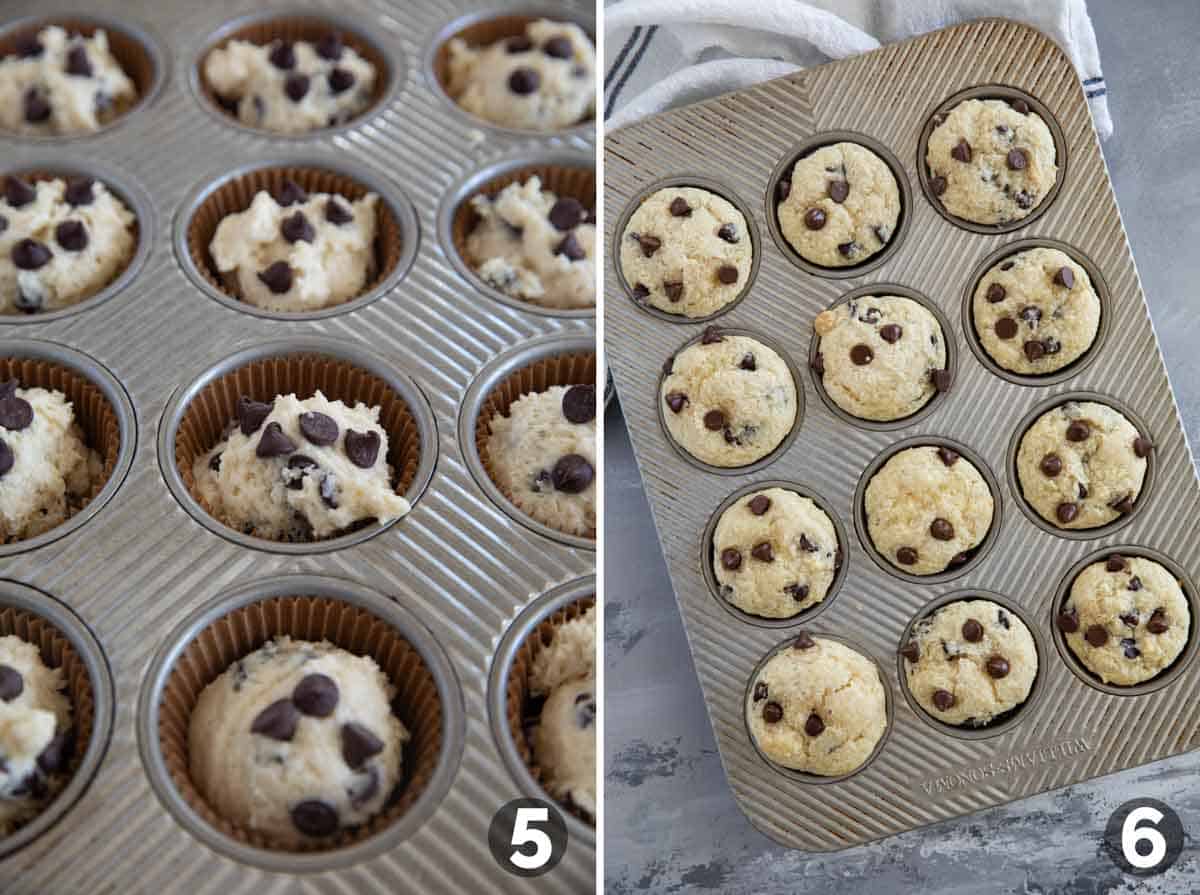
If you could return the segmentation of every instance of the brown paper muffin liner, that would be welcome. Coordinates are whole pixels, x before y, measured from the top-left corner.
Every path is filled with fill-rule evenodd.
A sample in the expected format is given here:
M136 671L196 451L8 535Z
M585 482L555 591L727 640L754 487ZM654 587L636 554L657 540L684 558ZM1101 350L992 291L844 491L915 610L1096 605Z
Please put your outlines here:
M150 90L157 74L154 60L147 47L133 35L117 27L69 18L48 17L35 23L7 32L0 40L0 58L15 52L20 41L34 36L44 28L54 25L89 38L99 29L106 32L111 53L135 86L137 97L132 103L123 101L116 104L103 118L103 125L110 124L131 110Z
M401 782L383 809L362 827L342 829L334 838L317 842L302 851L326 851L346 847L379 833L405 813L426 789L436 769L442 748L442 706L433 674L415 648L396 630L363 608L334 599L310 596L273 597L234 610L203 629L179 656L163 685L158 734L166 767L181 796L204 820L227 837L256 848L288 851L260 833L237 826L219 815L192 782L189 769L189 728L191 716L202 690L234 663L279 635L312 642L326 640L355 655L372 657L396 688L393 710L412 736L403 749Z
M228 215L242 212L248 209L257 193L264 190L276 194L286 179L290 179L309 193L327 193L341 196L351 202L361 199L371 190L347 175L326 169L302 167L266 167L250 171L229 180L210 193L193 213L186 229L188 252L196 268L211 285L230 297L241 300L236 288L236 278L222 276L210 254L209 246L222 219ZM399 219L381 196L377 206L377 220L373 269L360 295L370 293L393 272L401 257L404 237ZM360 296L352 296L347 303Z
M540 650L550 645L559 627L581 616L595 605L595 596L588 596L561 608L543 620L525 639L515 654L506 685L506 706L509 731L521 757L539 785L544 787L547 781L536 761L527 732L538 719L541 707L530 694L530 679L533 662ZM595 826L595 817L568 800L564 806L585 823Z
M319 17L295 15L255 21L222 36L219 40L206 47L198 58L197 67L198 81L202 95L221 113L240 124L237 118L221 100L208 81L205 72L205 64L210 53L234 40L246 41L261 46L277 40L292 42L303 41L313 43L331 32L336 32L341 36L343 44L360 55L374 68L376 76L370 103L353 121L359 120L373 112L385 95L390 81L391 65L388 59L377 47L355 31L339 27L335 23Z
M568 353L542 359L516 371L500 382L484 399L475 423L475 442L481 463L488 475L507 500L519 507L511 493L500 484L486 445L492 432L491 421L497 416L507 416L512 403L525 394L542 392L554 386L596 385L596 354L592 352ZM593 527L584 537L595 539L596 533Z
M403 497L413 483L421 457L421 438L416 419L406 401L379 377L346 361L318 354L296 353L251 362L210 382L184 409L175 440L175 459L180 476L192 497L211 515L224 523L202 497L192 472L195 459L209 451L218 444L230 422L236 418L236 403L241 396L269 404L276 396L294 393L302 401L320 390L329 400L340 400L349 405L360 403L380 408L379 422L388 435L388 461L392 467L394 491Z
M112 475L120 453L121 445L120 427L116 410L98 387L82 375L67 367L36 358L0 357L0 383L16 379L22 388L38 387L63 393L72 404L75 419L82 429L86 445L98 452L102 462L101 475L91 482L92 488L74 512L81 510L102 491Z
M42 811L49 806L78 769L89 746L93 730L95 703L95 689L84 661L66 636L48 621L34 613L16 607L0 605L0 637L13 635L39 648L42 660L48 667L61 669L72 711L71 728L74 733L74 746L66 770L53 778L53 794L42 807Z

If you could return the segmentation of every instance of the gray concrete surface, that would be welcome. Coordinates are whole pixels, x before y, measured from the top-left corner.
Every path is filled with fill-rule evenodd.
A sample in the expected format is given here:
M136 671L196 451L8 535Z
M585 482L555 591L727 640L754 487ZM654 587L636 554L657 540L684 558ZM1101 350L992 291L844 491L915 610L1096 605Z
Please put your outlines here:
M1169 893L1200 891L1200 754L1182 756L830 856L812 856L783 849L751 827L739 811L726 783L618 403L606 415L606 785L605 890L620 895L643 892L803 893L1085 893L1130 892ZM1193 451L1200 445L1200 144L1200 4L1196 0L1088 0L1098 36L1116 131L1104 151ZM1113 809L1134 795L1160 799L1180 813L1187 835L1183 856L1167 874L1141 881L1121 873L1100 845L1104 827Z

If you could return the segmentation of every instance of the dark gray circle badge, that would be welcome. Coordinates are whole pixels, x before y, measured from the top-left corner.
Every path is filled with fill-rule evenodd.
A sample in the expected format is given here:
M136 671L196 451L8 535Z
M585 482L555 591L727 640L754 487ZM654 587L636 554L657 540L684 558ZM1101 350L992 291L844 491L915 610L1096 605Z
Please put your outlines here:
M512 874L523 877L534 877L542 875L557 866L564 856L568 841L567 829L561 813L553 803L533 798L520 798L503 805L493 818L488 831L488 844L494 858L499 865Z
M1112 860L1126 873L1143 877L1163 873L1177 861L1183 849L1184 833L1181 819L1168 805L1154 799L1139 798L1125 802L1110 816L1105 833L1105 846Z

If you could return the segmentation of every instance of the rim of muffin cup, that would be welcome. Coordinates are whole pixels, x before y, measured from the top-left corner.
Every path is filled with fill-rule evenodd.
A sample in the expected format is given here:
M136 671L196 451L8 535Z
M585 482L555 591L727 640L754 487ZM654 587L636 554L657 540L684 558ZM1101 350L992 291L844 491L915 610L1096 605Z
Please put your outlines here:
M1048 654L1041 631L1021 605L1003 594L987 589L976 588L953 591L930 600L915 613L905 627L896 647L897 674L900 688L909 706L918 717L932 728L950 736L965 740L978 741L998 736L1010 730L1030 715L1043 689ZM965 723L958 725L947 723L930 714L919 702L908 686L907 661L900 652L913 638L914 628L948 605L971 600L981 600L994 603L1019 619L1030 632L1035 646L1038 667L1028 695L1023 702L997 716L986 724L975 726Z
M316 574L292 574L246 583L209 600L172 629L155 654L138 696L137 734L142 762L157 797L183 828L213 850L234 859L275 873L300 874L345 867L382 854L416 833L435 812L449 790L463 755L466 722L463 695L449 656L425 623L402 604L362 584ZM201 691L236 661L259 648L266 640L285 634L300 640L327 641L354 654L372 657L398 690L393 708L413 737L403 748L402 780L381 811L361 827L344 829L330 841L322 840L300 851L279 847L263 834L239 826L221 817L192 783L188 766L189 721Z
M777 247L787 260L800 269L815 276L830 279L848 279L865 274L881 266L895 254L907 234L913 213L912 189L902 163L892 150L875 138L859 132L844 130L827 130L814 135L791 147L776 164L768 179L764 199L764 212L769 231ZM784 179L790 180L795 164L819 149L842 142L857 144L875 154L888 168L896 182L900 201L900 209L895 231L887 243L876 253L858 263L841 267L831 267L818 264L803 257L784 235L778 219L779 194L780 184Z
M597 110L594 106L590 115L567 127L548 131L499 125L464 110L448 92L449 42L457 36L473 47L489 45L507 38L523 35L527 25L539 19L578 25L596 48L596 18L590 7L569 7L558 4L531 2L508 8L495 7L459 15L439 26L428 40L424 63L425 75L430 88L458 118L476 128L511 137L527 139L531 138L574 137L590 139L594 130Z
M841 783L866 772L884 750L894 727L895 715L893 688L883 665L873 653L856 640L824 631L805 628L774 646L758 660L749 675L741 697L740 709L745 736L757 756L775 772L791 780L802 784L819 785ZM752 705L751 697L755 681L768 661L781 652L792 648L799 635L808 633L812 638L839 642L862 656L872 663L876 669L885 697L885 728L871 753L860 766L845 774L833 776L826 776L786 767L772 760L759 745L751 730L748 706Z
M220 122L252 134L278 140L305 140L335 135L359 126L388 105L397 93L407 66L405 53L384 29L376 29L370 36L352 19L315 8L299 7L292 9L261 10L226 21L206 36L189 69L188 77L191 90L202 108ZM265 45L277 40L312 42L333 31L339 32L346 47L352 49L374 67L376 78L370 104L348 121L299 133L280 133L243 123L222 105L204 73L204 66L210 53L234 40L244 40L259 45Z
M950 322L939 306L925 295L912 288L891 282L861 286L843 295L826 308L832 309L856 299L894 295L914 301L932 314L941 329L946 349L946 365L943 369L951 374L951 387L945 391L935 390L934 394L915 412L899 419L887 421L871 420L856 416L838 405L825 389L822 376L816 369L817 358L820 353L821 339L814 326L808 355L808 371L818 395L829 411L844 422L870 431L890 431L905 428L916 423L935 411L953 391L958 376L958 348Z
M706 472L727 476L735 476L759 472L783 456L794 442L802 426L806 410L806 402L802 379L799 368L790 354L778 340L755 331L738 327L709 326L681 345L664 362L656 379L653 397L656 407L656 413L663 436L681 458L696 468ZM767 454L754 462L740 466L723 467L709 464L695 457L674 439L667 426L662 393L662 386L675 359L685 349L700 343L710 329L721 335L749 337L762 344L780 356L791 374L796 395L796 413L792 427L780 442Z
M247 163L227 171L194 190L181 206L174 223L174 248L179 263L191 281L209 297L230 308L255 316L275 320L317 320L356 311L390 293L407 274L418 253L420 231L416 210L407 196L362 164L317 156ZM353 202L371 191L379 196L376 237L374 247L376 273L360 294L342 303L315 310L292 312L265 310L239 298L218 272L208 247L223 216L248 210L258 191L274 192L285 179L291 179L310 194L320 192L334 194Z
M749 294L758 276L763 247L757 223L749 207L730 185L708 176L696 174L681 174L657 180L638 191L628 202L617 219L610 242L610 248L616 283L625 295L640 311L662 321L677 324L689 324L708 323L728 313L743 302ZM752 253L750 271L736 297L708 315L693 317L682 314L672 314L635 298L632 286L626 278L620 262L620 246L631 218L651 195L672 187L700 189L713 194L733 205L743 216L751 242Z
M1141 696L1151 694L1177 681L1187 670L1200 650L1200 637L1197 633L1197 624L1200 619L1200 596L1190 574L1172 558L1159 550L1139 545L1119 543L1096 549L1084 556L1071 566L1061 579L1050 602L1048 620L1052 639L1064 663L1077 678L1096 690L1114 696ZM1147 681L1132 685L1108 684L1087 668L1071 648L1057 623L1058 612L1065 604L1076 579L1089 565L1104 561L1112 555L1142 558L1156 562L1168 570L1179 583L1188 605L1190 615L1188 639L1179 655L1169 666Z
M1012 232L1033 223L1047 211L1059 195L1067 171L1068 151L1065 135L1057 119L1045 104L1028 92L1004 84L984 84L963 89L942 100L927 112L917 144L916 169L921 189L929 205L946 220L955 226L968 231L986 235ZM939 197L934 194L930 184L931 176L926 162L927 146L938 116L947 113L960 103L970 99L1011 101L1022 100L1044 121L1051 133L1055 149L1057 172L1054 185L1037 206L1025 217L1002 224L980 224L954 215L946 210Z
M490 422L497 414L506 415L511 404L525 394L538 393L557 385L596 385L597 357L595 338L591 335L549 334L523 342L517 347L501 353L479 371L464 397L458 423L458 436L463 457L474 479L491 501L512 520L544 537L572 547L595 551L596 547L595 532L585 536L569 533L539 522L519 508L494 479L486 448L491 431Z
M579 617L588 609L595 614L599 609L596 598L596 577L592 574L559 585L545 592L523 609L505 632L491 666L488 683L488 706L490 726L502 759L513 780L524 795L549 800L563 808L570 839L591 845L595 840L595 819L577 806L551 796L544 787L542 772L535 759L525 728L536 716L530 703L528 678L531 663L539 650L549 645L555 633L564 623Z
M31 184L59 178L88 177L104 185L129 211L135 218L133 229L135 244L133 253L125 265L111 281L91 295L70 306L47 312L6 314L0 315L0 327L48 323L92 309L123 292L140 273L153 249L157 227L154 204L139 183L122 173L94 163L65 159L44 164L21 165L4 171L0 176L0 183L9 176L16 176Z
M430 403L415 381L391 365L383 355L358 344L325 337L299 337L253 344L204 369L173 392L162 415L157 440L158 459L166 484L185 511L210 531L245 548L292 555L317 554L343 549L369 540L403 521L403 516L384 525L374 522L329 538L304 542L275 541L248 535L225 524L210 512L195 486L192 463L220 442L225 426L236 417L236 400L242 396L265 402L292 391L303 401L319 388L328 399L381 407L380 424L389 438L388 462L393 466L393 489L415 508L433 476L438 456L438 430Z
M533 175L539 176L543 187L561 197L573 197L586 208L595 211L597 195L593 156L570 150L554 150L511 157L494 162L457 181L445 195L438 209L438 234L447 258L458 273L486 297L521 311L547 316L594 319L596 306L572 309L548 307L509 295L485 282L469 261L466 249L467 239L480 220L469 204L474 196L484 194L493 197L512 182L522 183ZM597 248L599 248L599 232L597 228Z
M8 580L0 580L0 637L13 634L39 648L43 660L48 666L62 669L66 684L65 692L71 705L74 746L61 789L46 803L37 815L19 826L11 835L0 837L0 860L10 856L42 835L64 817L92 783L110 742L115 708L115 693L111 671L101 646L90 630L71 609L56 599L29 586Z
M1060 383L1069 380L1089 367L1099 356L1110 329L1115 311L1107 283L1096 264L1086 255L1070 244L1046 237L1031 237L1003 245L986 256L973 270L963 293L961 319L966 342L980 363L997 377L1021 386L1041 387ZM1091 344L1082 355L1060 369L1040 374L1017 373L1000 366L983 345L974 321L974 295L979 284L988 273L1007 258L1038 248L1054 249L1064 253L1087 273L1100 304L1100 318L1096 334Z
M108 36L109 50L135 86L137 98L129 108L93 132L58 135L34 135L0 131L1 138L41 143L86 140L106 133L118 127L149 105L162 89L167 69L167 55L156 38L139 25L105 16L81 13L24 16L0 25L0 58L14 52L17 41L53 25L90 37L98 30L104 30Z
M891 444L874 457L860 477L853 497L853 521L858 538L867 553L879 568L896 578L914 584L924 585L944 583L959 578L978 566L986 557L998 539L1003 521L1003 499L999 483L990 467L979 454L961 442L947 437L932 435L916 435ZM865 497L867 488L874 477L890 459L905 450L919 447L947 447L972 464L986 483L993 499L993 515L990 527L981 542L969 551L970 557L960 565L947 567L943 571L926 575L919 575L906 572L883 555L875 545L870 535Z
M717 603L732 616L748 624L765 628L787 628L809 623L829 607L840 593L848 574L850 563L848 533L833 504L815 489L806 484L789 480L773 479L751 483L740 487L723 500L710 517L702 533L700 545L701 570L709 591ZM834 528L841 557L835 568L834 577L824 598L819 602L790 616L778 618L755 615L740 608L721 595L719 582L716 576L716 555L715 534L722 515L745 496L772 488L780 488L812 500L830 520Z
M1076 390L1057 394L1038 403L1017 422L1006 452L1006 464L1008 483L1016 503L1027 519L1043 531L1059 538L1081 541L1099 539L1113 534L1130 524L1150 501L1156 481L1158 444L1153 432L1140 415L1131 410L1126 403L1107 394L1088 390ZM1141 436L1149 438L1153 446L1146 458L1146 472L1132 512L1120 516L1110 523L1092 528L1070 529L1058 527L1045 519L1026 501L1017 471L1017 463L1022 440L1033 424L1044 414L1064 404L1073 402L1092 402L1105 405L1123 415Z
M100 454L103 464L101 480L93 483L87 503L62 523L36 536L0 545L0 559L43 547L78 530L98 514L121 486L132 464L137 441L137 420L132 403L123 386L107 368L88 355L58 343L32 339L2 339L0 343L0 383L14 377L23 388L38 387L61 391L72 403L76 419L83 431L85 444Z

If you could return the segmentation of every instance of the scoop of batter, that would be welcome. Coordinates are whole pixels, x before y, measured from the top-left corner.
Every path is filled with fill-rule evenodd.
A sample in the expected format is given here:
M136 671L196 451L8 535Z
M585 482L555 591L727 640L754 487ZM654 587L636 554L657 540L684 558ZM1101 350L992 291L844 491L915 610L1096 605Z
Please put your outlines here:
M189 730L190 779L218 814L237 825L266 835L279 848L297 848L337 834L341 829L361 825L382 809L401 777L402 747L410 735L389 707L396 690L370 657L356 656L329 643L297 641L283 635L236 662L202 691L192 715Z

